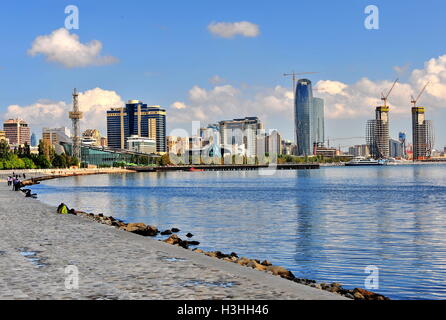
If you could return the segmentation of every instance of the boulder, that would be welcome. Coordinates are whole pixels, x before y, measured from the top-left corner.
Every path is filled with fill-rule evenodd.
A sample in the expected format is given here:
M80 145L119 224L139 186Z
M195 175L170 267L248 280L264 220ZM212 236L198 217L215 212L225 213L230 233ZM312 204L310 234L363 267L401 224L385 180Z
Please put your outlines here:
M245 257L242 257L238 259L237 262L239 265L246 266L249 262L250 264L251 260Z
M180 229L176 228L172 228L171 231L172 233L176 233L180 232Z
M188 233L187 232L186 237L191 238L194 236L192 233Z
M187 241L187 244L190 245L195 246L200 245L200 242L198 241Z
M272 264L267 260L265 260L260 263L264 266L272 266Z
M172 233L172 231L170 230L166 230L162 232L161 231L161 235L171 235Z
M169 239L164 240L164 242L172 245L176 245L180 243L182 241L177 235L173 235L168 238Z
M204 253L204 251L200 249L195 249L192 251L199 253Z
M266 271L267 269L267 267L258 263L254 260L251 260L247 265L246 263L246 267L250 267L254 269L262 271Z
M172 245L177 245L182 247L186 249L188 249L188 245L187 241L184 241L176 235L171 235L168 239L164 240L164 242Z
M267 271L271 272L273 275L277 275L290 280L293 280L295 277L292 272L282 267L278 266L268 266L267 269Z
M353 291L353 297L354 295L355 299L368 300L388 300L390 299L382 295L363 289L359 288L355 288Z
M126 231L130 232L144 236L156 236L159 232L157 228L152 226L148 226L143 223L128 223L123 229Z

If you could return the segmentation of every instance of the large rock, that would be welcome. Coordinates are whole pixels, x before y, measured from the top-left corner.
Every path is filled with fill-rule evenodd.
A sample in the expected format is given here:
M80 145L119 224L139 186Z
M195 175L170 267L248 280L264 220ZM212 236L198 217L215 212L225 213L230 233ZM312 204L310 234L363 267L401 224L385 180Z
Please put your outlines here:
M267 269L267 267L263 265L258 263L257 261L253 260L251 260L247 265L246 263L246 267L250 267L257 270L262 271L266 271Z
M143 223L128 223L123 229L126 231L145 236L156 236L159 232L157 228L152 226L148 226Z
M177 235L173 234L168 239L164 240L164 242L172 245L177 245L182 247L186 249L188 249L188 245L187 241L184 241L180 238Z
M267 271L271 272L273 275L277 275L290 280L293 280L295 277L292 272L282 267L278 266L268 266L267 269Z
M237 262L240 265L245 266L252 261L250 260L252 259L249 259L245 257L242 257L238 259Z

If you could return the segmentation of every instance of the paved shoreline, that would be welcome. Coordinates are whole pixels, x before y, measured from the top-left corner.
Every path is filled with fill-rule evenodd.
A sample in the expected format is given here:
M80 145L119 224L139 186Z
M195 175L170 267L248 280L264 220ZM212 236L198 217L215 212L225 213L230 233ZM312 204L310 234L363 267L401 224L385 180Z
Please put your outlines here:
M216 259L155 240L123 231L72 215L56 215L56 208L42 203L35 199L25 198L21 192L13 192L3 183L0 187L0 213L2 222L0 231L0 299L347 299L339 295L303 285L262 272ZM75 265L79 271L79 289L65 289L65 268L69 265Z

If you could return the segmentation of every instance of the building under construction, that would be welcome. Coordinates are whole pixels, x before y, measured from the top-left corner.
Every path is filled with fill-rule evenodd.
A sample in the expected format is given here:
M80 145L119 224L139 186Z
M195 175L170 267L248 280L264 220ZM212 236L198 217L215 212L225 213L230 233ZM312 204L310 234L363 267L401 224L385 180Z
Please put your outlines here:
M412 108L412 124L413 146L413 160L423 160L431 157L432 150L434 142L434 137L432 124L430 120L425 120L425 108L416 106Z
M387 94L381 93L381 99L383 102L383 106L377 106L375 110L375 119L367 121L366 130L366 144L368 145L371 157L375 159L383 159L389 157L389 141L390 143L389 134L389 107L387 103L388 98L395 86L399 79L396 79Z
M388 158L389 156L389 117L388 119L389 108L386 106L377 106L375 112L376 118L373 120L368 120L366 128L366 144L368 145L370 154L373 158L377 159Z

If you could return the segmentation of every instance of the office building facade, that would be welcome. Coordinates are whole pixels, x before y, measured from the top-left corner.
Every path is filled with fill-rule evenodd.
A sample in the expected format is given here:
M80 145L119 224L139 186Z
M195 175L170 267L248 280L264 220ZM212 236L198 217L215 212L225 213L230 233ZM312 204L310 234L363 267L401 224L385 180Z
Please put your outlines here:
M107 134L108 144L109 148L124 149L128 148L127 139L131 136L136 136L148 138L156 141L156 153L163 154L167 152L166 129L166 111L159 106L149 106L137 100L130 100L124 108L113 108L107 112Z

